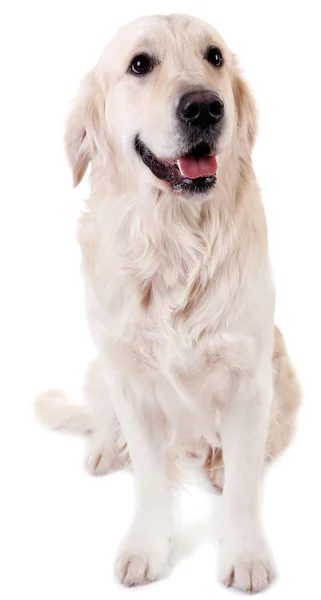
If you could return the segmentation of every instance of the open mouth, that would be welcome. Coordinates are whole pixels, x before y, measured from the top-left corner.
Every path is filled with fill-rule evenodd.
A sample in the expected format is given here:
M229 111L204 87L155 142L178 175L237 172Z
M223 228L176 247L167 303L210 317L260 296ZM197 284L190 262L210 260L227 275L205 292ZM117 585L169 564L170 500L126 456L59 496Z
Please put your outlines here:
M143 162L158 179L168 182L174 191L178 192L199 193L205 193L216 184L217 158L208 143L202 142L193 147L186 153L174 160L161 160L155 156L143 142L136 136L135 143L135 147Z

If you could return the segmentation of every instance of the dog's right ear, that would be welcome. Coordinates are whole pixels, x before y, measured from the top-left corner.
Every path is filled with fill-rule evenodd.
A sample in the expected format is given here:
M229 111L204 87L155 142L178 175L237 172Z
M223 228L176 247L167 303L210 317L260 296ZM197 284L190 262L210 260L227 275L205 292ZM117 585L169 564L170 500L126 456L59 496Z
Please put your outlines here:
M246 158L249 159L253 149L256 137L257 129L257 108L252 94L249 87L243 77L238 66L236 57L234 57L235 65L235 74L233 84L233 88L238 120L237 127L238 137L241 150Z
M104 153L106 149L105 142L105 136L106 124L104 112L104 96L101 86L95 77L94 73L90 71L82 82L72 108L67 119L65 135L65 143L67 155L73 174L73 182L75 187L80 183L95 152Z

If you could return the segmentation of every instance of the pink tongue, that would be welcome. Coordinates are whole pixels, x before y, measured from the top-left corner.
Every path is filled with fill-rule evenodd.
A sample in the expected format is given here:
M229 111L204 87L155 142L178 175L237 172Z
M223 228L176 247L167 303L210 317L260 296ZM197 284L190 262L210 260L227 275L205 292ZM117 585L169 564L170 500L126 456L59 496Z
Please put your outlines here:
M196 179L196 178L209 176L215 174L217 169L217 161L215 156L211 156L201 157L197 159L191 156L192 157L187 157L179 158L177 161L178 166L181 173L184 177L191 179Z

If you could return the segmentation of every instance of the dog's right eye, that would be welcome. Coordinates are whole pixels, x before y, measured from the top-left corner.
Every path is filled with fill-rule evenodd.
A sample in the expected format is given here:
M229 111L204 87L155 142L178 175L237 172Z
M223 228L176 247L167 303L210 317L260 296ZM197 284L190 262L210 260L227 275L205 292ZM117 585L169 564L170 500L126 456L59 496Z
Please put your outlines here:
M141 54L141 55L136 56L132 61L129 68L129 71L136 75L144 75L149 72L153 69L153 63L151 59L146 55L145 54Z

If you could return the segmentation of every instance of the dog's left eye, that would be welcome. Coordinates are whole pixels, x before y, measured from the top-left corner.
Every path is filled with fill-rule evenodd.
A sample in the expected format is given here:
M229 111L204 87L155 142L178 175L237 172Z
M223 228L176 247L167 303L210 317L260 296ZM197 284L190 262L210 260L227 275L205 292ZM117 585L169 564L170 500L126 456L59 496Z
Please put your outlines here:
M137 56L131 62L129 70L136 75L144 75L152 70L153 66L152 60L146 55L142 54Z
M212 46L208 48L208 49L205 56L206 60L215 67L221 67L223 64L223 57L221 51L216 47Z

